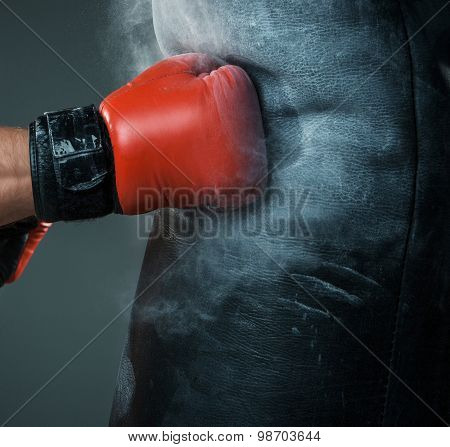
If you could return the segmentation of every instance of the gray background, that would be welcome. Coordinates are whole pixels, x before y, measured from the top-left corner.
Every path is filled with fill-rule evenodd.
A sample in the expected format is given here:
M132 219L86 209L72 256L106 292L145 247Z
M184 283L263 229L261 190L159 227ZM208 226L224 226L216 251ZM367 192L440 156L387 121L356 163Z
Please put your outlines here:
M110 216L96 221L55 224L45 239L19 283L0 289L0 425L7 419L116 315L122 310L133 297L147 240L138 236L136 217ZM151 25L150 0L111 1L5 0L7 4L103 95L118 87L139 71L159 57ZM0 125L25 126L38 115L46 111L100 102L99 97L66 66L15 17L1 2L0 7L0 51L1 57L0 82ZM55 379L13 418L8 425L94 426L107 425L119 362L125 338L129 314L127 311Z

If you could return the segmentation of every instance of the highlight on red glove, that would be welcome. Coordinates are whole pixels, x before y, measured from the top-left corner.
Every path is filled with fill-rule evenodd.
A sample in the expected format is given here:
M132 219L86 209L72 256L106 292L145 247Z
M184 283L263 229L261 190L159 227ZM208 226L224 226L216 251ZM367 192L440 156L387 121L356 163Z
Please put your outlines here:
M34 253L37 247L42 240L45 235L52 224L45 222L38 222L37 226L29 232L25 243L20 253L16 268L12 274L8 278L4 283L12 283L20 278Z

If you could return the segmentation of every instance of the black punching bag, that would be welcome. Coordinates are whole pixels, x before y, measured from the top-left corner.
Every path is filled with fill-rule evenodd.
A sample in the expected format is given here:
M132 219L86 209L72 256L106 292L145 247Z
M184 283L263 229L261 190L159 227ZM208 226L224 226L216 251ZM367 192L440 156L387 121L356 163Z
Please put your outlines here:
M450 288L450 98L449 51L450 9L443 0L420 1L364 0L348 1L308 0L153 0L154 27L164 55L195 51L208 53L245 68L256 85L262 106L269 159L269 188L298 198L297 206L291 207L276 194L267 194L263 203L249 210L243 222L258 229L252 234L243 231L243 224L226 213L208 223L214 226L228 225L230 231L209 239L197 233L185 238L178 228L202 228L206 219L200 213L164 210L156 214L131 319L128 341L121 366L111 419L111 425L219 426L440 425L450 422ZM294 233L273 228L278 220L298 228Z

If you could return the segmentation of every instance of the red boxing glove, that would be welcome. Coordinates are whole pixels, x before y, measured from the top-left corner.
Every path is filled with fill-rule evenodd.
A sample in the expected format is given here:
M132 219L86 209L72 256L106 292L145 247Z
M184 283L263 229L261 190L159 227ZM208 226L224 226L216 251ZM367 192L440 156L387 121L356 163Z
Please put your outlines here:
M11 283L19 279L29 262L39 244L47 232L51 225L51 223L43 222L38 222L37 226L31 229L26 237L25 243L20 241L21 235L13 236L10 237L11 241L7 247L6 251L10 258L3 261L4 262L12 262L14 269L10 275L5 281L5 283ZM17 266L14 267L15 261Z
M250 191L258 191L264 186L267 169L265 143L258 99L253 84L243 69L232 65L220 66L208 55L192 53L171 57L151 67L123 87L109 95L102 103L99 110L106 124L113 150L117 196L124 214L137 214L168 206L173 207L194 206L202 203L202 189L226 195L229 188L247 190L237 195L241 198ZM188 201L194 203L184 203L187 191Z

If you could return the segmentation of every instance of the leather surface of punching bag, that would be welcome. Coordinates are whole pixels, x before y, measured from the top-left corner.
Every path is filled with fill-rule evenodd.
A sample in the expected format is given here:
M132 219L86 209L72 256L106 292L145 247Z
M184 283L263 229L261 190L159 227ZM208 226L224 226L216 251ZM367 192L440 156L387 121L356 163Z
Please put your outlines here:
M419 1L365 0L350 1L308 0L153 0L154 27L164 55L202 51L244 68L255 83L261 103L269 160L268 188L294 195L297 206L291 206L278 194L269 194L245 216L245 224L253 224L257 230L250 234L226 212L208 223L213 226L229 225L231 236L219 229L217 237L182 236L180 227L203 228L205 217L191 211L163 210L156 213L132 313L127 346L123 356L111 418L111 425L242 425L265 426L382 425L441 425L450 422L450 321L449 310L450 234L450 9L443 0ZM275 226L279 220L298 229L295 234Z

